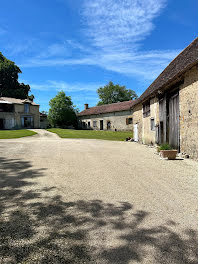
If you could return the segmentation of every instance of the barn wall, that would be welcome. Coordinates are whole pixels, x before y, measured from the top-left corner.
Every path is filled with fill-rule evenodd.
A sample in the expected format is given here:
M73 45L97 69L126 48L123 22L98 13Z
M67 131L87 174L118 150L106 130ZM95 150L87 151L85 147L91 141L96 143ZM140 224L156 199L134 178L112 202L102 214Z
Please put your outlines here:
M139 142L142 143L142 122L143 116L142 105L141 103L137 105L133 108L133 124L138 124L138 134Z
M88 122L90 122L90 129L96 130L100 130L100 120L103 120L103 124L104 128L103 130L107 130L107 121L109 121L111 122L111 126L110 130L115 132L115 128L118 131L132 131L133 127L133 124L126 124L126 118L132 118L132 111L128 110L129 111L123 111L119 112L109 113L104 114L78 117L79 126L82 128L82 122L86 122L85 123L88 128ZM97 123L97 127L93 127L93 121L96 121Z
M180 103L180 146L181 152L188 154L193 158L198 159L198 65L197 65L187 72L186 72L183 85L180 89L180 95L179 93Z
M142 132L142 140L144 144L155 144L156 138L156 132L155 130L151 130L151 119L155 119L154 120L155 125L159 123L159 103L157 98L155 97L151 99L150 100L150 115L147 117L143 117L142 115L142 127L143 125Z

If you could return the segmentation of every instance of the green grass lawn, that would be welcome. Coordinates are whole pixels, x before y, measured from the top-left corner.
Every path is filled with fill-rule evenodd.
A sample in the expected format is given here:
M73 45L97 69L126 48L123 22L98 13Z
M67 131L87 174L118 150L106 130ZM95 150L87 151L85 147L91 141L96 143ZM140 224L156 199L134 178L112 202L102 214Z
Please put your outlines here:
M32 136L38 133L29 130L23 129L25 130L0 130L0 139L6 139L19 138L23 137Z
M103 131L85 130L79 130L65 129L54 128L50 129L46 129L50 132L56 133L59 137L64 138L72 138L97 139L108 140L119 141L123 141L128 137L132 137L132 131L127 132L123 132Z

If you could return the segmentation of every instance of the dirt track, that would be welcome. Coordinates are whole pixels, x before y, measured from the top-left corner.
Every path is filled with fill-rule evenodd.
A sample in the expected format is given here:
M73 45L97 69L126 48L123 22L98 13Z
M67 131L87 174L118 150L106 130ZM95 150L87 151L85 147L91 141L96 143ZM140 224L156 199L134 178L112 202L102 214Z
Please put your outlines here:
M0 233L0 263L94 263L103 264L156 263L197 264L198 258L198 162L190 160L182 160L172 161L160 160L154 149L131 142L117 142L97 140L73 139L61 139L56 135L39 129L38 135L26 138L7 140L0 140Z

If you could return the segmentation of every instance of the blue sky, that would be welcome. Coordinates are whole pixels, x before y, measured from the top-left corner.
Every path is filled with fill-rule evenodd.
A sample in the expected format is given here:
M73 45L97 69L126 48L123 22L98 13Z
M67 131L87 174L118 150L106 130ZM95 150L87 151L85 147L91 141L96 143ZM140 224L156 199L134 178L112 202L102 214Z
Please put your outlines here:
M198 6L198 0L65 0L10 0L1 2L0 31L0 50L5 56L19 65L23 73L20 76L20 81L30 84L32 92L35 96L35 101L41 105L41 110L49 110L48 101L56 95L59 90L64 90L66 94L71 96L75 105L82 110L85 102L94 107L98 100L96 89L111 81L135 90L139 96L152 82L176 55L190 43L198 34L198 20L197 16Z

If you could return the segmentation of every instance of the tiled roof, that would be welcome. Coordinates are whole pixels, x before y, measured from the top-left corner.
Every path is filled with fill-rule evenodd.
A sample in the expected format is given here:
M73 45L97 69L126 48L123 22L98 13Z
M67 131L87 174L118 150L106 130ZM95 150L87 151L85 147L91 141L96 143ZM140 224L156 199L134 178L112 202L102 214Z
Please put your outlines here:
M33 102L28 99L19 99L7 97L0 97L0 103L1 101L5 101L15 104L20 104L29 103L33 105L39 105Z
M157 78L147 89L140 97L139 99L142 101L158 90L163 88L170 83L179 76L186 72L189 69L198 62L198 38L196 38L193 42L182 51L165 69Z
M103 105L89 108L79 113L78 116L82 116L93 115L107 113L123 111L130 110L133 105L135 101L134 101L130 100L132 101L127 101L121 102L110 104Z

